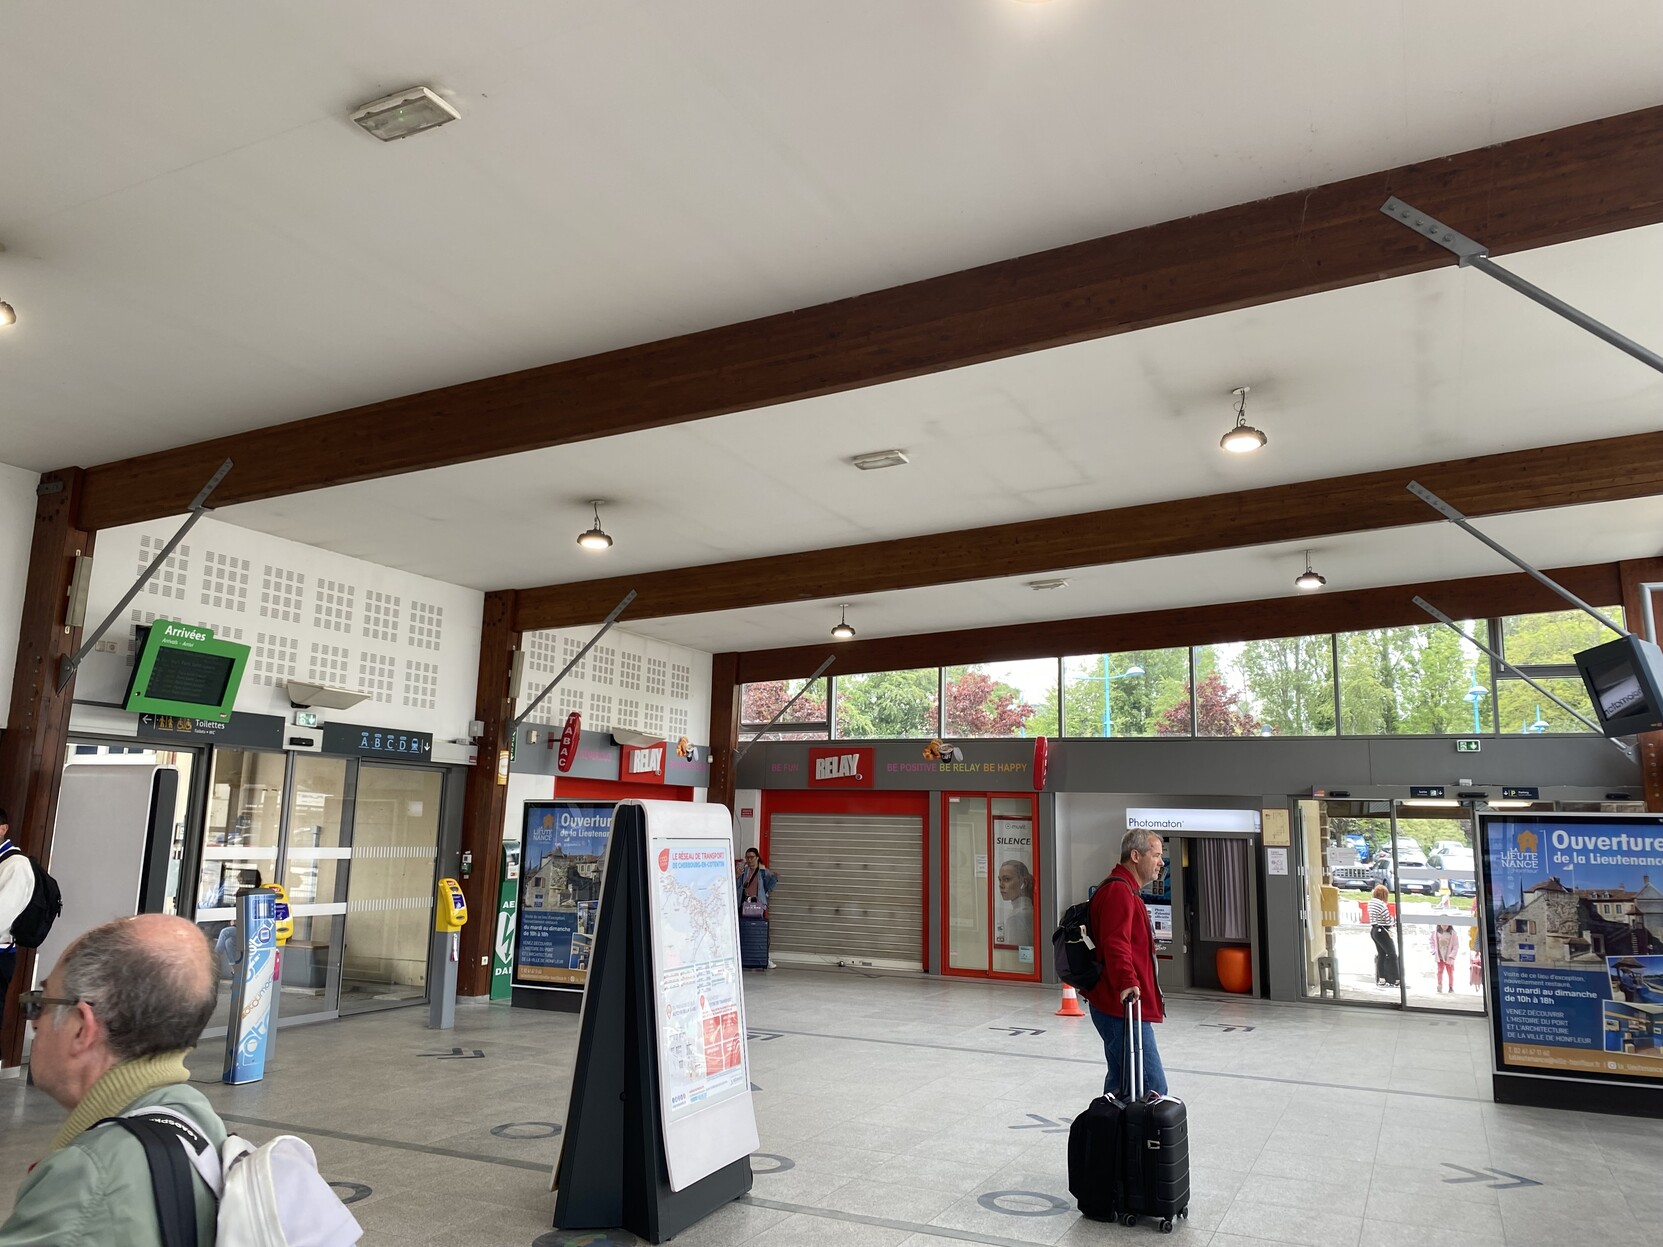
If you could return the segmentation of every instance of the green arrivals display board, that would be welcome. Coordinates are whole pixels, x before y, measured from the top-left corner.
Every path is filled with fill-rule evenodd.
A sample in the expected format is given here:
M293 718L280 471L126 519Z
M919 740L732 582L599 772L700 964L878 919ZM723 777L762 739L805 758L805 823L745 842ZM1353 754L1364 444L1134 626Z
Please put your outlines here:
M159 620L140 639L134 673L123 704L128 711L228 722L250 651L247 645L217 639L209 628Z

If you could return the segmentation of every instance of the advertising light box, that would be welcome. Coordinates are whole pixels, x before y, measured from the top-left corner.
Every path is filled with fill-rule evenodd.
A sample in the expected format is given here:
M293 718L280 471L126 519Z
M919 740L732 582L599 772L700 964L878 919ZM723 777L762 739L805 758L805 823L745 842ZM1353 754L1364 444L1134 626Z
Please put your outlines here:
M1479 818L1487 871L1486 928L1497 1074L1530 1074L1663 1085L1663 889L1663 817L1652 815L1571 814L1483 815Z

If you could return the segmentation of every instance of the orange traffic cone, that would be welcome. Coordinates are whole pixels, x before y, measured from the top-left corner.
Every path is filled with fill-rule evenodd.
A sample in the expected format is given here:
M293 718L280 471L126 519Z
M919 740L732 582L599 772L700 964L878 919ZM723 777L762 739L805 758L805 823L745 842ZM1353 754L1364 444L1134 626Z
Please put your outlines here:
M1087 1015L1081 1007L1075 988L1065 983L1062 988L1061 1005L1054 1015L1064 1017L1083 1017Z

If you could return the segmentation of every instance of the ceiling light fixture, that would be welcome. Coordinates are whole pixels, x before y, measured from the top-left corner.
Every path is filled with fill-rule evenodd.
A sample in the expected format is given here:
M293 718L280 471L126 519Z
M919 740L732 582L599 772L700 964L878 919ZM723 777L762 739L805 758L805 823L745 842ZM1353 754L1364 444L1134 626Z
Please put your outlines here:
M831 629L831 636L837 640L844 640L853 639L856 634L855 629L847 623L846 614L847 605L843 604L840 609L841 611L840 622Z
M881 451L863 453L852 457L849 462L860 470L867 471L905 465L910 461L904 449L891 449Z
M1220 440L1221 448L1234 453L1249 453L1265 447L1267 440L1266 434L1245 422L1245 402L1251 387L1242 386L1231 391L1235 399L1236 423Z
M1027 587L1035 591L1047 591L1063 589L1069 587L1070 581L1066 578L1052 578L1025 582Z
M594 510L593 527L579 534L576 540L578 545L586 550L599 552L611 548L614 539L601 528L598 512L598 508L604 500L591 500L590 504Z
M9 303L0 300L0 328L9 327L15 324L17 319L15 311Z
M1313 570L1310 558L1310 551L1305 551L1306 559L1306 566L1304 572L1297 576L1294 582L1295 586L1301 590L1312 591L1322 588L1326 583L1326 578Z
M376 138L388 143L459 119L459 112L431 89L421 86L414 86L362 105L351 114L351 120Z

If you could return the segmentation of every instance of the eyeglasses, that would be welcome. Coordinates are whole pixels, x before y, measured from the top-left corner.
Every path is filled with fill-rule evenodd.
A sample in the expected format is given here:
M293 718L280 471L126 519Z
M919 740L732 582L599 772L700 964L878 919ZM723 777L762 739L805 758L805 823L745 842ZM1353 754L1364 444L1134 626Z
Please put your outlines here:
M71 1006L80 1003L93 1004L80 998L63 998L49 997L39 990L20 993L18 999L20 1010L26 1021L38 1021L48 1005Z

